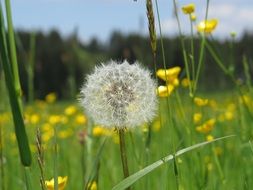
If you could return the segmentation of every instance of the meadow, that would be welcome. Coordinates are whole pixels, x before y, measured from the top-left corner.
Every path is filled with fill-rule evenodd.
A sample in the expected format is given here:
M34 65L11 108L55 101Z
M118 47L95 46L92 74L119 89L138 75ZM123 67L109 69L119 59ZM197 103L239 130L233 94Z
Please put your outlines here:
M176 13L179 29L179 42L181 46L184 67L174 66L167 66L164 54L166 50L163 46L162 31L155 28L155 15L160 16L156 0L154 6L151 0L147 0L147 17L149 25L150 44L154 73L153 79L156 86L153 92L152 87L145 79L147 71L138 71L143 79L130 70L135 67L123 62L130 73L120 84L121 74L115 79L106 72L105 76L114 82L110 85L100 87L101 79L87 86L71 100L61 100L56 92L51 92L41 99L34 98L30 99L33 93L33 47L31 51L30 67L28 67L28 94L23 94L20 86L13 28L11 21L10 5L6 0L6 7L8 28L6 28L3 21L5 18L1 9L1 32L0 39L1 71L0 91L0 190L18 190L22 189L33 190L77 190L81 189L90 190L126 189L147 190L161 190L165 189L190 190L201 189L212 190L220 189L224 190L253 189L253 183L253 140L253 88L251 82L250 60L244 55L242 67L243 77L239 78L234 72L232 63L225 64L212 43L212 34L218 23L218 19L207 19L209 1L207 1L206 18L196 26L197 34L193 33L193 25L196 18L194 14L195 4L190 4L180 8L181 12L189 17L192 34L186 41L180 29L180 22ZM202 91L198 87L199 82L205 78L200 74L205 63L205 52L211 56L220 70L234 86L228 90L210 91ZM137 114L147 108L150 102L142 102L141 109L134 104L136 99L145 100L144 93L145 89L130 89L132 84L123 81L131 81L137 79L133 82L152 89L146 93L155 94L157 106L155 117L151 114L152 121L144 122L136 127L129 126L125 118L129 112ZM110 109L102 109L100 104L96 102L103 94L94 94L90 97L93 102L82 101L83 96L89 96L87 90L105 90L106 102L101 102L115 108L112 113L114 120L118 119L114 127L97 123L87 112L97 106L97 114L107 117ZM163 57L163 67L157 68L157 56L159 50ZM156 30L160 32L160 40L161 50L157 48L158 40ZM194 42L193 38L199 38L198 47ZM24 96L29 96L29 102L24 101ZM177 11L177 5L175 0L174 5ZM232 32L231 39L236 36Z

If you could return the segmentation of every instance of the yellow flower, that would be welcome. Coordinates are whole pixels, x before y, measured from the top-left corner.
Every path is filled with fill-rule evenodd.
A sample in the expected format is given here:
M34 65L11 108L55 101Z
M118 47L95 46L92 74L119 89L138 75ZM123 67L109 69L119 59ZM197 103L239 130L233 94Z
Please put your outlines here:
M58 132L57 136L62 139L64 139L70 137L72 134L73 136L73 131L69 129L65 130L63 130Z
M77 112L77 108L76 107L72 105L73 106L68 106L64 111L66 115L70 116L76 113Z
M211 33L216 27L218 23L218 20L216 19L212 19L210 20L205 20L200 22L197 26L197 28L198 32Z
M75 118L75 122L79 125L85 125L87 122L87 117L86 116L82 114L78 114Z
M58 179L58 190L64 190L65 187L67 182L68 177L67 176L63 177L59 176ZM46 185L47 190L54 190L54 178L49 181L46 180L45 183L45 187Z
M56 101L57 97L56 93L52 92L48 94L47 94L45 98L45 101L48 103L54 103Z
M205 123L201 125L196 127L196 130L201 133L209 133L214 127L214 125L216 121L216 119L211 119L205 122Z
M159 86L157 89L157 95L160 97L166 97L170 96L174 89L174 86L173 85L170 85L166 86Z
M181 85L184 87L188 87L190 83L190 80L187 78L183 78L181 82Z
M206 137L207 141L211 141L215 138L211 135L209 135Z
M196 16L193 12L190 16L191 21L196 21Z
M158 69L156 73L157 76L163 80L169 82L167 83L172 84L176 86L177 86L179 82L174 80L177 79L178 81L178 76L181 70L181 68L177 66L169 69Z
M194 12L195 10L195 4L191 3L191 4L186 5L182 7L182 10L184 14L190 14Z
M98 126L98 125L94 127L92 132L93 134L93 136L105 136L103 135L108 136L112 133L111 132L110 130L105 128L101 126Z
M196 124L200 122L202 118L202 113L194 113L193 118L194 123Z
M89 182L88 187L88 189L91 190L97 190L98 189L97 184L95 181L90 184Z
M208 99L204 99L197 97L195 97L194 100L194 102L196 105L202 107L200 106L204 106L208 104Z
M48 120L50 124L54 125L60 123L61 121L61 116L59 115L51 115Z
M152 125L152 130L156 132L160 130L161 128L161 124L159 119L157 119Z
M30 123L33 124L37 124L40 120L40 116L37 114L32 114L30 117Z

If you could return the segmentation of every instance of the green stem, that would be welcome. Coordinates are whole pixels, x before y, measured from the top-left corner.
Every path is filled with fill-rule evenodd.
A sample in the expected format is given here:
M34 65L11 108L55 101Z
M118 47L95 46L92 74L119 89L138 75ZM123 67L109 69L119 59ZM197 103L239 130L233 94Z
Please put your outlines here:
M4 73L6 86L8 90L10 103L15 127L15 132L17 139L20 155L21 161L24 166L30 166L31 164L31 154L28 141L27 135L25 129L24 121L23 119L22 112L18 96L15 90L13 75L11 68L7 43L6 37L6 33L4 25L4 21L2 11L1 4L0 7L0 57L2 62Z
M11 10L10 0L5 0L6 12L7 17L8 33L8 39L10 51L10 59L13 76L15 90L17 94L20 108L22 109L22 105L21 98L22 95L20 83L19 74L17 60L16 52L16 48L14 34L12 19L12 15Z
M57 142L57 130L55 126L54 129L54 190L58 190L58 163L57 165L58 157Z
M25 178L26 188L28 190L33 190L31 183L30 168L28 167L24 167Z
M176 19L177 21L179 33L180 41L183 53L184 65L185 65L186 73L188 80L192 79L191 78L190 74L189 65L187 57L186 49L185 47L184 38L182 32L179 18L177 10L177 5L176 0L173 0L174 7ZM193 94L192 89L192 85L193 84L189 83L189 86L190 96L194 95Z
M2 126L0 122L0 163L1 179L1 189L4 190L5 190L5 183L4 168L4 164L3 149L3 139L2 141L3 137L2 132Z
M35 42L36 36L34 32L32 32L30 38L30 48L28 64L27 73L28 71L28 101L31 103L34 99L34 86L33 82L34 78L34 70L35 54Z
M194 50L194 40L193 27L193 23L191 17L191 13L189 16L191 28L191 55L190 59L191 57L192 69L192 80L195 81L195 65Z
M124 178L127 178L129 175L128 164L127 160L127 156L125 142L124 129L119 129L118 131L119 135L120 145L120 151L122 164L123 170ZM130 186L129 188L126 189L129 190L130 190Z
M200 53L197 69L197 71L194 84L193 93L193 98L195 95L196 91L199 78L200 74L200 71L203 63L204 53L206 38L205 40L205 36L203 33L202 36L200 51Z

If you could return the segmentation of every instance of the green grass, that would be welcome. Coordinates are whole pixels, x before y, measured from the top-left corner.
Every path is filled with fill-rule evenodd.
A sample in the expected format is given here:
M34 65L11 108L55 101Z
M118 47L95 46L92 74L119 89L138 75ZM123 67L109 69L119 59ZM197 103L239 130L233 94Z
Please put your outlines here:
M133 185L133 189L178 189L202 189L240 189L253 187L253 181L250 179L253 174L251 168L253 160L252 148L249 142L252 138L252 122L243 105L224 95L220 93L213 96L217 97L217 107L213 108L209 106L199 107L195 106L195 111L201 111L203 115L203 121L209 118L216 118L217 120L213 129L210 133L215 137L222 137L228 135L235 134L236 136L228 139L213 143L180 156L176 159L178 176L175 176L174 166L173 162L164 164L149 174L142 178ZM73 103L69 102L59 102L51 104L39 102L25 107L26 118L30 118L34 114L38 114L40 119L34 124L25 119L30 143L31 145L33 161L30 174L33 177L31 181L33 189L40 189L39 183L40 173L37 161L37 155L35 145L36 128L39 127L43 135L47 134L47 130L53 130L53 124L49 124L52 129L47 128L45 123L50 123L48 119L54 115L59 115L61 121L56 124L58 136L58 174L62 176L68 176L68 180L66 189L82 189L84 183L83 179L82 160L83 158L86 166L85 173L87 179L99 149L105 137L106 136L107 140L99 157L98 182L99 189L110 189L120 182L123 178L122 168L119 153L119 147L117 143L117 133L112 131L110 135L104 135L98 136L88 132L88 127L92 127L90 123L85 124L77 124L75 120L77 115L82 114L82 110ZM148 163L146 159L145 145L147 136L146 127L139 127L126 133L126 144L130 171L130 175L138 171L148 165L168 155L174 153L173 143L177 151L198 143L206 141L207 134L201 134L195 130L195 125L191 124L192 117L190 99L185 96L182 100L186 118L182 118L179 108L177 104L175 94L173 94L169 99L171 107L173 111L171 115L174 127L169 125L168 116L165 100L161 100L161 118L162 124L160 129L155 128L158 122L152 125L152 133ZM6 189L17 190L25 186L23 170L20 169L20 162L18 158L18 151L12 128L11 116L9 112L1 112L1 118L5 117L8 119L1 119L1 129L3 133L3 155L5 162L3 166L5 175L4 176ZM43 141L45 160L45 179L51 179L54 175L54 137L52 136L47 142ZM237 107L233 112L233 116L232 120L227 120L221 117L227 110L227 106L232 103ZM83 145L78 141L78 133L84 129L88 134ZM70 104L75 106L77 110L73 115L67 115L63 112ZM190 136L186 131L184 124L191 130ZM64 134L66 130L68 134L66 138ZM180 89L182 94L186 89ZM218 155L213 152L219 151ZM98 170L93 167L92 171ZM83 151L84 147L84 157L82 157ZM252 105L252 98L250 102Z

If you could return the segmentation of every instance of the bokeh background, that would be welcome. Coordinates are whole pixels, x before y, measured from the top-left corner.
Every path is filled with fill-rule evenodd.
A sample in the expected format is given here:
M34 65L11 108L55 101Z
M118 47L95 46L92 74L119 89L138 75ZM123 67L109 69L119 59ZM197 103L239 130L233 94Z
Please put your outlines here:
M152 70L152 56L150 48L148 33L148 23L146 15L146 1L142 0L48 0L17 0L12 2L13 22L17 32L17 46L21 80L24 97L27 100L28 83L27 65L30 51L31 33L35 34L34 84L35 98L42 98L50 92L56 92L59 98L67 99L75 97L87 73L91 72L94 65L112 59L121 60L126 59L132 63L137 59ZM218 26L211 36L215 41L216 49L228 66L232 65L230 69L235 71L238 80L243 81L242 72L242 59L245 54L251 66L250 70L252 73L253 21L253 1L249 0L211 0L207 18L215 18L219 20ZM183 66L183 59L178 37L178 29L173 7L173 1L160 0L159 5L162 33L164 37L166 60L168 66ZM231 83L214 62L210 56L206 55L205 61L206 63L201 75L200 86L203 90L212 90L227 89L231 88ZM179 2L179 7L189 3L196 3L196 24L205 18L206 1L198 0L191 1L183 0ZM188 18L180 9L179 15L183 32L187 41L190 33L190 24ZM158 49L158 67L162 67L161 48ZM195 43L200 44L195 30ZM235 39L231 38L231 33L236 34ZM156 26L158 35L158 23L156 19ZM180 78L186 74L182 72ZM234 43L233 48L230 43Z

